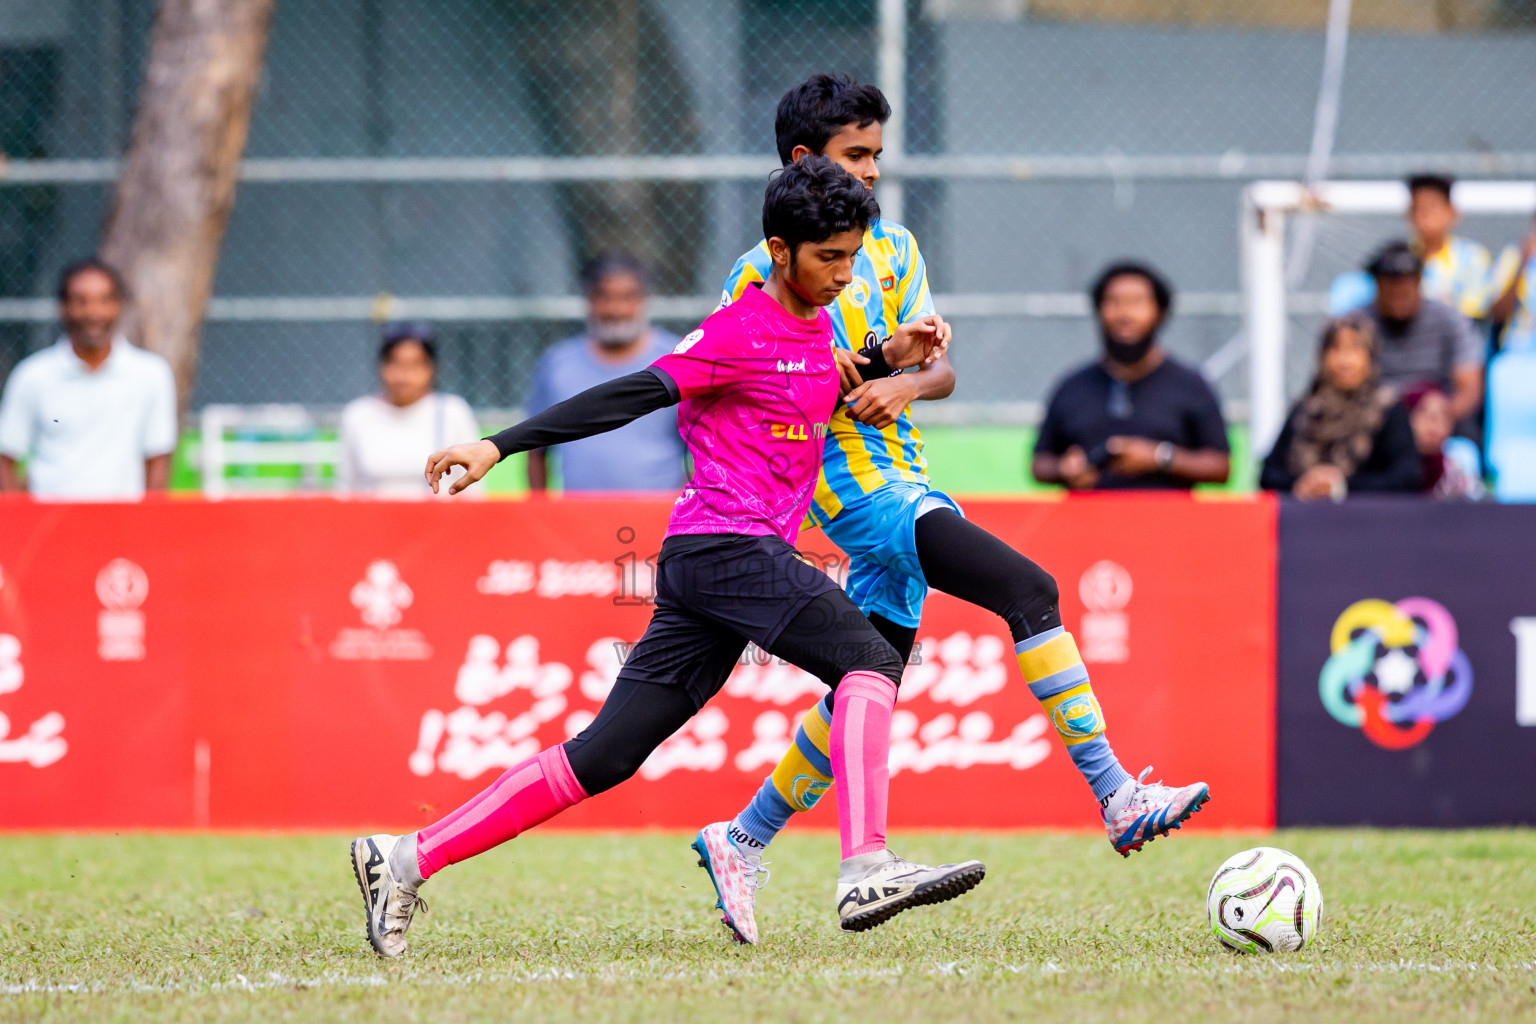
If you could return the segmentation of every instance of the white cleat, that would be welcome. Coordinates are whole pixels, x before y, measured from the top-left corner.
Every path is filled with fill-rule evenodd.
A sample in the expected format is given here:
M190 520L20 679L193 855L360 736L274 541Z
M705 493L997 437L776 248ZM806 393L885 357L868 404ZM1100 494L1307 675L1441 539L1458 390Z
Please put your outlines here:
M877 926L907 909L944 902L962 895L980 883L985 875L985 865L975 860L932 867L911 863L885 850L843 860L836 892L837 908L841 929L849 931L863 931Z
M699 856L699 866L706 870L717 893L717 908L723 912L723 921L738 941L747 944L757 944L758 932L754 911L756 889L766 883L768 872L765 866L749 862L729 836L730 822L716 822L700 830L691 846Z
M418 908L423 912L427 911L426 903L418 897L419 878L404 879L391 867L391 855L401 843L409 842L412 848L407 851L414 857L414 835L400 836L379 834L354 839L351 844L352 865L365 905L368 938L374 950L385 957L399 957L406 951L406 933Z
M1136 779L1125 784L1105 801L1102 811L1108 838L1117 852L1126 857L1156 839L1178 829L1210 799L1208 787L1202 781L1176 788L1145 781L1152 769L1149 765Z

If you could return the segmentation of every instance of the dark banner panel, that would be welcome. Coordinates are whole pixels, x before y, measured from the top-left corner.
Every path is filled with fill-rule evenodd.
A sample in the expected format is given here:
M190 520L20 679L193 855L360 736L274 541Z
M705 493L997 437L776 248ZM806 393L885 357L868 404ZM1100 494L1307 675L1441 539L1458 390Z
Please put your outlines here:
M1278 823L1284 825L1459 826L1536 823L1536 506L1472 506L1382 499L1323 505L1284 502L1280 515L1278 654Z

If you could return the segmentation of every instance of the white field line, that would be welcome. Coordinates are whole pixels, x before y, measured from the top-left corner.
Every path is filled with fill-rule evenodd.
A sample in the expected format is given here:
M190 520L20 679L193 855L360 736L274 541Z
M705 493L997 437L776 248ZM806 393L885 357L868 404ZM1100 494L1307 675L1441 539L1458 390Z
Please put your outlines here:
M366 988L417 985L457 988L492 984L611 983L679 981L709 982L786 978L779 962L679 970L659 961L646 966L616 962L595 968L550 967L518 971L478 971L461 974L404 971L393 975L329 972L303 977L274 972L256 978L238 974L226 981L201 980L156 983L128 981L106 984L28 981L0 985L0 995L57 994L100 995L203 994L337 988ZM1457 961L1436 963L1406 960L1357 963L1291 963L1278 958L1239 959L1208 969L1187 966L1165 967L1155 963L1085 967L1046 962L1042 964L940 963L884 968L831 968L795 974L798 980L818 979L832 983L909 978L963 978L981 981L1032 975L1130 973L1171 973L1197 977L1228 975L1443 974L1449 975L1496 974L1516 976L1536 974L1536 961L1503 964Z

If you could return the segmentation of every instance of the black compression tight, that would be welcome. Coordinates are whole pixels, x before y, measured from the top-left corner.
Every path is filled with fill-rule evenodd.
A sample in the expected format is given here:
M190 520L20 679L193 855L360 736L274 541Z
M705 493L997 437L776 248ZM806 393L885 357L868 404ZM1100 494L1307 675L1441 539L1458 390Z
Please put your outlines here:
M998 614L1006 621L1015 643L1061 625L1058 588L1053 578L1039 566L985 530L969 522L949 508L939 508L922 515L916 522L915 537L919 565L931 587ZM875 612L868 617L873 626L899 653L904 665L910 656L918 630L894 623ZM829 693L823 702L829 717L832 711L832 697Z
M587 794L596 795L631 777L653 750L690 720L699 711L685 687L627 679L622 672L593 722L564 746L573 772ZM769 653L804 669L835 688L844 676L855 671L877 672L899 684L904 661L842 591L830 591L817 596L796 615L769 647Z
M931 587L996 613L1005 620L1016 643L1061 625L1058 585L1049 573L1002 541L948 508L939 508L917 519L915 530L916 549L921 569Z

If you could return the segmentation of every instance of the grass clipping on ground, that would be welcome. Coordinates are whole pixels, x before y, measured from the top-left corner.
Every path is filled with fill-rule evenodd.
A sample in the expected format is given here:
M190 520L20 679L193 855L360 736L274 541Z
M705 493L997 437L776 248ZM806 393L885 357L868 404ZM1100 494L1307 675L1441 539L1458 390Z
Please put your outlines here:
M386 963L369 950L344 836L12 836L0 843L0 1020L78 1019L453 1020L813 1021L1137 1020L1168 1013L1179 1019L1455 1020L1536 1018L1536 831L1419 832L1354 830L1290 832L1267 836L1177 834L1124 861L1095 834L923 834L893 836L893 849L929 863L978 857L990 868L982 886L953 903L912 911L867 934L841 934L833 911L836 837L790 832L771 848L772 882L759 894L760 945L750 949L730 941L684 834L537 833L445 872L423 889L432 911L416 920L406 957ZM1246 958L1221 949L1205 923L1204 894L1214 869L1231 853L1258 844L1287 847L1310 864L1323 889L1326 916L1318 943L1300 953Z

